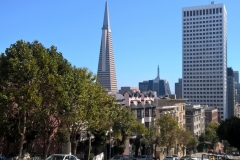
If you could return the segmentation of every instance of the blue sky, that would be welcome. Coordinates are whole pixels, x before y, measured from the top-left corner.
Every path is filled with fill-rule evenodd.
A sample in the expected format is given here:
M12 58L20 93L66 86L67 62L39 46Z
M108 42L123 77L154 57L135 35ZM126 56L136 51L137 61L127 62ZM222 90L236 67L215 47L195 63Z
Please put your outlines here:
M172 94L174 91L174 83L178 81L182 76L181 70L182 70L181 58L182 52L181 41L181 13L182 7L186 7L211 4L211 0L125 0L108 0L110 20L115 58L115 64L117 77L118 87L125 86L134 86L138 87L138 82L145 80L154 79L157 75L157 66L160 65L160 77L169 81ZM0 53L4 52L6 48L20 39L31 42L35 40L39 41L47 48L52 45L57 46L59 52L73 65L80 67L86 67L96 75L100 48L101 34L101 29L103 22L105 0L73 0L69 1L63 0L43 0L39 1L27 0L0 0L0 21L1 19L0 32L1 41L0 44ZM219 0L214 3L224 3L228 13L228 66L236 70L240 71L240 18L240 0Z

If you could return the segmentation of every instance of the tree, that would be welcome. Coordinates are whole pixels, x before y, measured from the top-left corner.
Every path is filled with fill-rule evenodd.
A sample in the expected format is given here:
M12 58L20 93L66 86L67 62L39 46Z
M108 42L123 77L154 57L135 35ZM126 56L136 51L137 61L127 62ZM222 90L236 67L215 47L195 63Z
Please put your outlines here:
M220 125L216 122L210 122L206 128L205 131L204 137L205 141L207 141L211 142L214 147L214 144L218 142L219 140L218 141L217 129L219 126Z
M35 139L36 135L43 137L47 145L43 156L46 157L51 142L54 136L54 134L60 123L59 111L61 111L58 99L62 98L63 90L63 75L70 71L71 65L63 58L61 53L57 52L56 47L52 46L48 49L36 40L32 43L20 40L6 49L5 53L1 54L0 63L1 68L0 71L0 94L5 103L0 103L3 116L2 119L5 124L10 128L6 130L9 137L14 136L15 139L20 139L19 154L19 159L22 159L22 152L24 143ZM18 126L14 128L14 123L10 123L13 122ZM15 134L17 129L18 135Z
M37 61L38 55L42 53L38 51L44 47L36 41L32 43L24 42L21 40L10 46L10 48L7 48L4 54L1 55L0 66L0 75L1 93L7 97L8 101L7 105L2 106L5 114L6 113L10 116L7 118L13 118L17 119L17 126L20 137L19 158L22 159L22 154L23 144L25 143L25 139L27 131L26 129L31 127L37 112L36 113L36 109L41 106L42 98L37 95L38 87L40 82L38 78L39 68Z
M178 146L176 147L181 147L184 155L184 151L187 146L189 146L190 141L193 137L192 133L190 132L192 131L180 129L178 132L177 139Z
M240 149L240 136L239 138L240 132L240 119L236 117L232 117L228 119L227 119L220 124L217 130L217 135L219 136L220 140L227 140L231 146L235 147L239 149Z
M97 77L91 72L89 72L87 68L77 68L73 67L72 71L64 78L65 82L64 86L65 90L65 94L61 97L62 105L63 103L62 118L63 122L66 126L71 137L72 151L73 154L76 155L77 140L76 139L77 134L83 131L91 131L93 127L95 130L99 130L104 129L111 125L112 121L111 120L114 115L115 110L119 110L119 106L114 104L114 97L105 93L103 88L102 88L97 81Z
M156 122L157 124L160 128L161 144L161 146L166 146L167 150L167 156L169 153L169 149L171 149L176 142L177 138L177 134L179 129L178 124L178 122L171 117L171 116L167 114L162 117L158 119L157 120Z
M68 75L72 68L68 61L64 59L61 53L57 52L57 47L52 46L48 49L41 48L42 54L38 54L38 64L39 70L38 75L40 75L38 78L40 82L38 89L38 96L42 97L42 102L40 106L37 111L36 122L35 129L39 135L43 138L46 145L44 152L44 159L47 157L51 142L52 142L57 131L60 126L61 120L60 114L62 111L62 105L59 100L63 96L64 86L63 84L67 82L64 81L64 76Z
M198 144L199 142L197 138L193 136L189 139L187 146L188 150L193 150L193 148L195 148Z
M137 137L142 137L142 135L147 134L147 129L143 124L139 122L133 112L128 108L123 107L121 110L119 110L113 120L114 122L112 127L113 131L113 137L115 138L116 142L116 150L115 150L117 154L122 154L125 148L125 142L128 137L131 133L133 133L138 136ZM140 142L140 138L139 138L139 142Z

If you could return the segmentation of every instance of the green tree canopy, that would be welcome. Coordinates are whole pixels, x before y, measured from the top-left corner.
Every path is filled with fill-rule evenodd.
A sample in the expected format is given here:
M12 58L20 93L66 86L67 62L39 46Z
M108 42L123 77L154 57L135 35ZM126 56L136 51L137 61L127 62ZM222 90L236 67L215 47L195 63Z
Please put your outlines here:
M217 135L219 136L220 140L227 140L231 146L235 147L239 149L240 149L240 119L236 117L232 117L228 119L227 119L221 123L217 130Z
M159 126L160 130L161 142L161 146L166 146L167 150L167 156L169 153L169 151L172 146L176 143L178 131L179 131L178 122L169 115L168 114L164 115L156 121L157 126Z
M25 142L26 137L31 139L33 133L32 129L36 129L36 121L44 117L37 118L40 116L45 114L40 114L44 111L44 113L50 113L49 107L55 111L56 102L55 102L57 98L55 92L60 81L61 77L62 68L67 66L70 67L69 63L63 58L61 54L56 51L56 47L52 46L51 48L47 49L40 43L37 40L32 43L20 40L13 44L2 53L0 59L0 94L4 99L4 104L1 104L1 109L3 114L9 117L3 116L4 121L10 123L13 118L16 123L18 132L20 136L20 143L19 156L21 160L23 145ZM52 114L46 114L49 116ZM10 132L6 134L11 134Z

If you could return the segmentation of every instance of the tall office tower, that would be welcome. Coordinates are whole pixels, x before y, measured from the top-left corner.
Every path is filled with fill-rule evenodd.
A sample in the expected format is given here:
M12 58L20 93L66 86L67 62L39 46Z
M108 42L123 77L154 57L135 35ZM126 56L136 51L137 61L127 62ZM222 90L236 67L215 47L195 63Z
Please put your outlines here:
M182 99L182 80L180 77L177 83L175 83L175 90L176 98L178 99Z
M235 83L239 83L239 71L234 71L234 75Z
M227 89L228 105L228 116L229 118L235 115L235 110L234 112L235 104L235 97L236 99L235 92L235 88L234 77L234 73L232 68L227 68Z
M117 92L117 85L115 68L114 57L112 42L111 32L110 28L110 24L108 10L108 6L107 1L105 7L104 22L103 20L102 34L101 45L99 59L97 77L98 75L100 85L101 85L107 89L111 92Z
M183 94L183 98L187 98L190 103L194 104L198 104L207 105L211 107L217 107L220 113L221 119L224 120L227 118L227 94L226 96L227 88L227 13L224 4L215 4L213 2L209 5L189 7L182 8L182 62Z
M157 92L157 96L161 96L170 95L171 93L168 81L166 80L160 79L159 72L159 67L158 65L157 76L154 80L150 80L141 82L139 82L139 90L142 92L149 91L153 91Z

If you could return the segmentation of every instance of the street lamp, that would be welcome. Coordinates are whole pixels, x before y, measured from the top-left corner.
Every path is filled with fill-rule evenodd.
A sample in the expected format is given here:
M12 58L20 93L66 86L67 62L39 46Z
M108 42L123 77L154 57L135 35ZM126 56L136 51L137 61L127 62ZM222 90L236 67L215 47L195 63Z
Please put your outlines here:
M111 159L111 133L113 132L112 127L109 131L109 159Z

